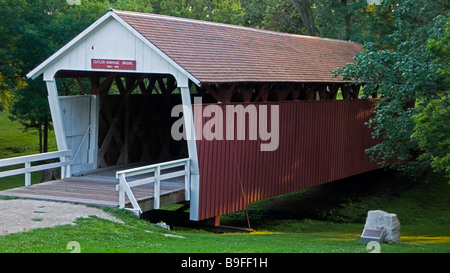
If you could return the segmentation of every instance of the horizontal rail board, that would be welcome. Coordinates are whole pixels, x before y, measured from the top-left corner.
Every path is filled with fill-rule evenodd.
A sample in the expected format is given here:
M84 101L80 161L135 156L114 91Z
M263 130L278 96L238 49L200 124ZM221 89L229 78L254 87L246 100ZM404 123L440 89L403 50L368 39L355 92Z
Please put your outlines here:
M162 171L163 170L164 170L172 168L184 166L187 161L189 161L189 159L179 159L181 160L176 160L174 161L156 164L151 165L127 170L120 171L116 173L116 178L120 178L118 177L123 174L127 177L130 177L147 173L154 172L159 165Z
M25 186L31 186L31 173L38 171L51 169L56 168L61 168L61 177L64 178L70 177L70 166L72 162L68 159L72 155L72 151L68 150L66 151L50 152L46 153L23 156L13 158L1 159L0 162L0 167L13 166L20 164L25 164L24 168L22 168L0 172L0 178L23 174L25 174ZM51 159L57 159L59 158L61 162L42 164L35 166L30 166L34 163Z
M46 164L31 167L12 170L1 172L0 173L0 178L28 173L44 170L63 167L64 166L70 165L70 164L69 160L65 162L61 162Z
M147 177L149 178L141 179L136 181L128 182L128 184L130 188L139 186L147 184L154 183L155 181L155 177Z
M146 178L130 182L128 182L128 184L130 188L139 186L151 183L153 183L156 181L155 177L148 177L150 178ZM186 171L182 170L184 171L179 171L171 173L165 174L160 175L160 181L167 180L179 177L183 177L186 175Z
M22 164L30 162L35 162L63 157L71 156L72 152L70 151L60 151L58 152L52 152L39 154L23 156L11 158L4 159L0 159L0 167L10 166L13 165Z
M163 174L160 176L160 180L167 180L178 177L183 177L187 174L186 171L182 170L183 171L172 172L167 174Z

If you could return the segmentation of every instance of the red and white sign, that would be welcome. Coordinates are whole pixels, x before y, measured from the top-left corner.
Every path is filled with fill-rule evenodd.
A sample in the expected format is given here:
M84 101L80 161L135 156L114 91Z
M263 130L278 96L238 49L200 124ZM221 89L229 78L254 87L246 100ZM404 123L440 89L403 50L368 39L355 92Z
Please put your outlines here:
M94 69L107 69L126 70L136 70L136 61L132 60L121 60L101 59L92 59L91 62L91 67Z

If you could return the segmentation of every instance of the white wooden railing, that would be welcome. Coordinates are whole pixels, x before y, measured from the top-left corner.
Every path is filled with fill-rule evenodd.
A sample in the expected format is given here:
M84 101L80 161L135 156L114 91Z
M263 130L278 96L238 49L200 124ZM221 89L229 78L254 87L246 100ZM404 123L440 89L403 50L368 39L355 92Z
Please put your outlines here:
M21 164L24 164L24 168L9 170L0 172L0 178L12 176L21 174L25 174L25 186L31 186L31 173L33 172L55 168L61 168L61 178L65 178L70 177L70 163L69 158L72 152L70 151L59 151L57 152L52 152L32 155L16 157L14 158L0 159L0 167L8 167ZM48 163L35 166L31 164L41 161L53 159L56 159L59 158L61 162Z
M154 209L160 209L160 191L161 181L179 177L185 177L185 198L187 202L190 198L190 159L182 159L178 160L151 165L132 169L120 171L116 173L116 179L119 179L119 184L115 187L119 192L119 208L125 208L125 193L133 206L132 211L139 214L143 212L142 211L131 189L131 188L147 184L154 183ZM154 173L145 178L129 182L127 178L139 175L145 175ZM160 173L164 170L168 170L184 166L184 170L170 171L164 174Z

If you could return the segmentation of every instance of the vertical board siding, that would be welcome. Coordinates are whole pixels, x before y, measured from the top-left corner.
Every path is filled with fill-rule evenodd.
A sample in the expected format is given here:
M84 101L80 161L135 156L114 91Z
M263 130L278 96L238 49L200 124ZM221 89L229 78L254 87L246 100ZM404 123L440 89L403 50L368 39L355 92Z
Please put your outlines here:
M73 151L71 161L72 159L71 170L72 174L76 174L85 171L91 170L95 167L90 160L89 156L91 131L87 132L90 126L91 96L61 96L59 100L61 111L63 129L66 138L67 148ZM74 154L77 152L78 150L78 154Z
M372 116L374 100L340 100L338 101L304 101L259 103L253 105L267 105L269 114L271 105L279 105L279 147L274 151L265 152L260 150L261 141L258 133L258 140L249 140L247 132L246 140L225 140L225 131L231 129L226 127L226 106L235 104L217 104L223 110L224 140L206 140L204 131L202 139L197 141L200 175L199 220L205 219L246 208L249 203L326 183L379 168L376 163L371 161L365 150L375 144L365 123ZM212 118L208 117L195 117L195 126L199 128ZM248 117L245 127L248 131ZM234 129L236 134L237 126L235 121ZM204 109L208 105L203 106L196 106Z

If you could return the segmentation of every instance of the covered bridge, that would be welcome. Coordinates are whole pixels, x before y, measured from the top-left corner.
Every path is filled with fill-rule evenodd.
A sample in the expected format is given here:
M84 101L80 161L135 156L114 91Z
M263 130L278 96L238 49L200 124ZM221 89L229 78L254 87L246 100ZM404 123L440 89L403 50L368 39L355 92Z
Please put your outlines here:
M364 123L372 116L373 100L358 100L360 86L352 86L338 78L332 78L332 71L349 63L362 46L352 42L273 32L238 26L158 15L115 10L111 10L26 76L35 79L42 74L48 89L48 96L59 151L71 151L63 178L89 173L95 170L116 167L120 204L128 197L136 211L143 212L133 195L133 187L148 183L155 183L155 199L159 198L159 185L178 175L185 178L185 200L190 202L190 219L196 221L217 217L223 214L244 209L252 202L366 172L378 168L364 151L375 143ZM59 95L57 82L61 78L74 78L80 87L79 96L66 96ZM128 178L134 175L144 175L143 179L133 182ZM342 91L343 100L336 100L338 89ZM176 105L184 106L181 111L174 111ZM174 133L184 133L182 138L174 137ZM128 166L139 166L130 171ZM185 126L175 127L181 121Z

